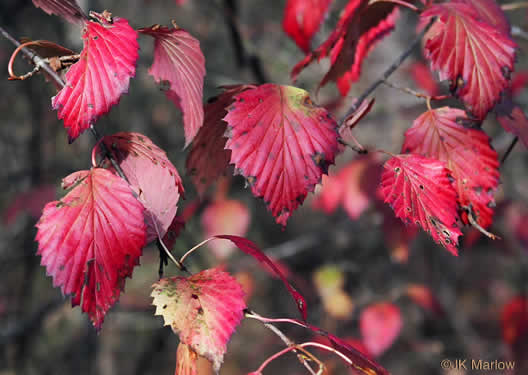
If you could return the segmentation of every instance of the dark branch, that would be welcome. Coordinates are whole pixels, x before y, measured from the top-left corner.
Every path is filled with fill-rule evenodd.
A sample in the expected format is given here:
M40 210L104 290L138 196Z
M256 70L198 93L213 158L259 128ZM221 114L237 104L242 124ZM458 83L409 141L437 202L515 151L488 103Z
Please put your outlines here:
M501 167L505 162L516 145L519 139L517 136L515 136L512 141L502 158L500 163Z
M389 78L392 73L397 70L404 61L410 56L416 46L417 47L419 45L423 37L430 28L436 19L434 17L429 23L418 35L403 53L385 70L381 77L369 86L358 98L353 105L352 105L343 118L340 123L340 128L345 122L345 120L357 110L365 99L376 90L378 86L382 84Z

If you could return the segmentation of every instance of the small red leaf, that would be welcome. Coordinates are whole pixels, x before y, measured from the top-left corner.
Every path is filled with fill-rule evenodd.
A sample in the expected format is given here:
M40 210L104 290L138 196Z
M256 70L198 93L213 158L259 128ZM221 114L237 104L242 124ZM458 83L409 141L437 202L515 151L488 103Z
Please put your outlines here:
M244 300L244 293L239 283L227 273L217 269L207 269L188 278L182 277L174 277L161 279L153 285L152 297L154 298L153 303L156 307L155 315L163 315L165 325L170 325L175 333L179 335L181 342L187 345L198 354L207 358L213 362L215 370L218 371L222 363L227 343L243 316L243 311L246 307Z
M394 156L385 163L380 190L385 203L389 203L397 216L407 223L419 225L432 236L435 241L441 244L454 255L458 255L457 245L458 237L462 234L457 224L458 217L456 199L456 193L451 183L448 170L445 163L434 159L429 159L416 154Z
M514 298L507 304L503 308L501 318L503 338L509 345L514 346L519 344L521 340L525 340L528 335L528 299L524 296L519 296Z
M409 70L412 77L418 88L425 91L429 95L434 96L438 94L439 90L438 84L430 70L428 66L421 62L416 62L411 65Z
M205 238L209 238L219 234L227 234L239 236L244 236L248 229L251 217L248 208L242 202L235 200L228 200L222 199L211 203L204 211L202 215L201 222ZM234 244L226 241L212 241L207 244L219 259L224 259L228 257L235 248Z
M431 68L439 73L440 80L449 80L451 88L463 101L473 115L482 120L499 100L501 92L508 87L509 74L513 69L516 45L510 37L494 25L486 22L487 17L482 16L472 2L456 0L446 3L432 5L420 15L422 27L434 17L438 17L435 23L425 36L425 56L430 60Z
M245 253L250 255L253 257L282 280L284 284L295 301L303 319L306 320L307 316L307 307L306 302L303 296L293 288L293 286L289 283L284 275L274 263L271 259L266 256L253 242L243 237L228 235L217 235L216 238L226 239L231 241L241 250Z
M126 278L132 275L133 267L138 264L145 241L145 227L143 213L143 205L134 197L130 188L126 182L105 169L97 168L88 171L75 172L75 179L79 182L64 198L47 204L37 225L38 230L36 238L39 244L38 254L42 256L41 264L46 266L47 274L53 277L53 286L60 286L63 293L72 295L72 306L81 305L82 311L88 313L96 328L100 329L107 311L118 300Z
M180 195L184 193L181 179L176 169L167 157L166 153L152 142L148 137L138 133L121 132L114 135L104 137L102 141L113 154L138 197L146 209L147 243L159 237L164 237L175 216Z
M379 165L375 159L367 155L367 157L360 157L351 161L334 176L323 176L322 189L313 202L314 208L320 208L329 213L333 212L340 202L352 220L356 220L368 207L373 197L379 178Z
M190 143L202 125L204 120L203 99L203 84L205 73L205 59L201 50L199 41L184 30L179 28L170 28L158 25L140 29L139 32L152 36L155 40L154 49L154 60L149 72L159 84L168 82L166 95L183 113L183 117L186 146Z
M79 6L75 0L32 0L34 5L42 10L48 14L53 15L57 15L62 17L68 21L72 23L80 25L84 23L88 18Z
M228 109L228 114L224 119L228 124L229 139L226 144L226 148L232 151L231 162L246 179L256 197L262 197L278 223L284 226L292 213L304 200L308 192L313 191L315 186L321 179L322 174L327 172L328 166L333 163L338 147L337 123L325 109L315 106L311 101L306 91L294 87L265 84L256 88L245 91L235 96L236 101Z
M52 107L58 111L58 118L64 120L64 125L68 131L69 141L72 142L84 131L102 115L108 112L112 106L118 103L122 94L128 91L130 77L135 75L139 46L137 40L137 32L129 25L127 20L116 17L109 21L107 16L92 12L90 14L99 22L91 21L86 22L83 35L84 47L78 62L73 65L65 75L66 85L52 100Z
M458 195L457 199L461 208L471 207L474 217L478 224L484 228L488 228L492 224L493 209L495 205L494 194L499 182L499 163L497 153L490 145L490 139L482 130L470 128L462 124L469 121L464 111L448 107L444 107L427 111L415 120L412 127L406 131L402 150L407 153L416 153L445 162L454 179L453 185ZM461 215L462 220L466 225L468 222L466 211L462 210Z
M528 149L528 119L526 115L519 105L515 104L510 98L504 98L501 103L498 104L496 108L496 116L497 120L504 129L518 137Z
M364 344L367 348L369 353L371 353L375 356L379 356L391 346L400 333L403 323L400 311L398 307L391 303L385 302L370 305L370 306L363 310L359 319L359 324Z
M283 22L282 23L283 29L306 54L310 51L310 43L313 37L317 32L327 13L332 0L288 0L285 7Z
M236 85L238 86L225 87L225 91L219 95L209 100L204 107L204 123L198 132L192 143L191 148L186 161L186 168L199 194L203 195L208 187L220 177L228 167L231 156L231 151L224 149L227 139L224 135L227 128L227 124L223 119L227 113L227 107L235 100L234 95L250 88L255 88L255 86L249 85Z
M316 59L319 61L326 56L330 58L331 67L324 77L319 86L323 86L332 80L336 82L342 96L346 96L352 83L358 80L361 70L361 66L363 61L376 44L393 30L398 11L394 4L380 2L369 5L369 0L350 0L342 12L336 27L325 42L296 65L291 72L291 78L295 81L299 73Z
M407 286L406 295L414 302L420 306L424 309L432 313L439 315L444 315L444 311L441 305L438 300L427 286L419 284L411 284Z
M197 361L198 357L197 353L191 349L187 344L179 343L177 350L176 361L176 366L175 375L198 375L197 365Z

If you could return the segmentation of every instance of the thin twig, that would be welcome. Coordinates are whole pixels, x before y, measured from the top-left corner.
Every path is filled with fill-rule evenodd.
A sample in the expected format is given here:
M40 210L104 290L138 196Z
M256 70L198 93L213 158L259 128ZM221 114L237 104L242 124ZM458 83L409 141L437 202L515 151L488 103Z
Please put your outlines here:
M500 163L501 167L505 162L518 142L519 138L518 136L515 136L512 141L502 158Z
M502 238L486 230L481 226L478 223L475 219L471 207L467 207L469 208L465 208L467 215L469 223L483 234L491 239L496 240L500 239Z
M520 2L518 2L506 4L502 4L501 7L502 10L507 11L515 10L517 9L528 8L528 2L524 1Z
M438 100L443 100L447 99L451 97L451 95L429 95L422 93L419 92L406 87L402 87L390 82L384 79L383 83L387 86L400 91L416 97L421 99Z
M49 66L45 60L36 53L32 51L25 47L21 47L21 52L25 54L36 66L43 69L49 76L53 78L54 81L62 87L66 86L64 82L58 74ZM9 34L4 28L0 26L0 34L9 41L17 47L20 47L21 43Z
M423 37L434 23L437 18L433 18L429 23L418 35L408 47L384 72L381 77L369 86L359 97L349 109L343 118L340 123L340 128L345 122L345 120L357 110L365 99L377 89L377 87L386 81L394 71L396 71L405 60L410 56L416 46L417 47L419 45Z

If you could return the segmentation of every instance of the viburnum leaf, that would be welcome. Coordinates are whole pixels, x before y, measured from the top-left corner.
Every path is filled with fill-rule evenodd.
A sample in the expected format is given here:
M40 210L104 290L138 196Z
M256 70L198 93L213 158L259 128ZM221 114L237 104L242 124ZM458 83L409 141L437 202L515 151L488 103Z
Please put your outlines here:
M158 83L167 84L165 95L183 112L183 117L186 146L190 143L202 125L204 120L203 99L203 84L205 73L205 59L201 50L199 41L183 29L176 27L171 29L165 26L155 25L148 28L139 29L139 32L149 35L155 39L154 50L154 60L149 72Z
M99 14L91 11L90 15L98 21L86 21L83 33L84 48L81 53L79 61L72 66L65 76L66 85L52 100L52 107L58 111L58 117L64 121L64 125L68 132L69 141L72 142L84 131L102 115L108 112L112 106L118 103L122 94L128 91L130 77L135 75L139 46L137 40L137 33L128 23L126 19L116 17L112 18L109 13Z
M352 83L360 77L362 63L368 54L375 46L377 42L381 40L393 30L398 12L394 4L381 2L370 4L368 0L350 0L341 13L337 26L324 43L298 63L291 72L291 76L294 82L301 71L315 60L319 60L329 56L331 65L330 69L319 84L320 88L331 81L335 81L342 96L346 96Z
M139 264L139 260L145 241L144 207L133 195L129 186L124 180L101 168L94 168L89 171L81 171L69 176L65 186L71 187L74 180L74 186L63 199L47 204L37 225L38 254L42 256L41 264L46 267L48 275L52 276L54 287L60 286L64 294L72 295L72 306L81 305L82 311L88 313L96 329L100 329L107 311L118 300L126 278L132 275L133 267Z
M323 181L321 191L316 196L313 202L314 208L319 208L323 210L327 213L332 213L340 202L351 219L356 220L368 207L371 201L374 197L373 194L376 190L376 186L379 180L379 164L374 158L367 156L365 157L360 157L351 161L334 176L323 176Z
M474 2L456 0L450 2L432 5L420 15L420 23L423 28L433 17L437 17L436 22L424 37L425 43L424 49L426 58L430 60L431 69L439 72L439 80L449 80L451 89L456 95L460 97L472 114L479 119L483 119L499 100L501 94L508 86L509 74L513 69L516 45L508 34L504 33L498 26L486 22L489 17L483 16L477 9Z
M493 208L495 206L494 193L499 183L499 163L497 153L490 145L490 139L482 130L463 126L464 122L470 122L463 110L447 107L427 111L415 120L412 127L405 132L405 141L402 147L403 152L419 154L445 162L454 179L453 185L458 195L457 199L461 208L461 216L463 223L468 224L467 212L464 208L471 207L474 218L482 228L487 228L492 224Z
M332 0L288 0L285 7L283 22L282 23L283 29L306 54L310 51L310 43L313 37L317 32L327 13Z
M163 315L165 325L170 325L175 333L179 335L181 342L187 345L197 353L211 360L217 372L222 364L227 343L243 315L243 311L246 307L244 300L244 293L238 282L228 274L218 269L209 269L188 277L174 277L161 279L153 285L153 291L151 295L154 299L152 304L156 306L155 315Z
M333 163L338 147L337 123L325 109L314 105L306 91L295 87L265 84L253 89L249 89L235 96L235 101L228 109L228 113L224 119L228 124L229 138L225 146L232 151L231 160L237 171L245 177L255 196L263 198L278 223L284 226L292 213L304 200L308 192L313 191L315 186L321 179L322 174L327 172L328 166Z
M68 21L72 23L81 25L86 22L88 18L79 6L75 0L32 0L34 5L42 10L48 14L53 15L57 15L62 17Z
M248 229L250 222L250 213L246 205L237 200L220 199L213 202L207 206L202 215L201 222L205 238L209 238L218 234L229 234L239 236L244 236ZM228 257L236 247L233 243L226 241L212 241L207 244L219 259L224 259Z
M403 325L401 314L399 308L394 304L387 302L381 302L369 306L362 311L359 320L359 325L363 341L369 352L375 356L379 356L388 349L399 335Z
M176 366L175 375L198 375L197 362L198 356L196 352L192 350L189 346L180 342L177 349L176 362Z
M152 142L148 137L138 133L121 132L114 135L104 137L102 141L110 151L114 154L115 158L141 202L146 207L145 218L147 225L147 243L155 239L164 237L176 214L178 200L184 191L181 179L176 169L167 157L166 153Z
M509 36L511 33L511 27L509 22L504 12L501 8L499 4L494 0L455 0L460 2L472 5L475 9L482 20L487 23L496 28L504 34Z
M451 184L449 171L444 162L414 154L397 155L388 160L385 164L382 176L380 192L385 202L390 204L396 215L406 223L419 225L432 236L435 241L441 244L454 255L458 255L458 237L462 234L457 223L459 218L457 210L456 192Z
M497 120L504 129L518 137L528 149L528 119L520 106L512 101L510 98L504 98L496 107L496 116Z
M228 167L231 156L231 151L224 148L227 140L224 134L227 128L227 124L223 119L227 113L227 107L235 100L234 95L250 88L256 88L252 85L224 86L225 91L219 95L210 99L204 107L204 122L193 141L186 162L186 168L199 194L203 195L208 187L220 177Z
M306 320L307 316L307 306L304 298L288 281L285 275L273 261L264 253L260 250L256 244L246 238L233 235L217 235L214 237L229 240L235 244L241 251L252 256L263 265L265 269L281 279L291 295L294 299L303 319Z

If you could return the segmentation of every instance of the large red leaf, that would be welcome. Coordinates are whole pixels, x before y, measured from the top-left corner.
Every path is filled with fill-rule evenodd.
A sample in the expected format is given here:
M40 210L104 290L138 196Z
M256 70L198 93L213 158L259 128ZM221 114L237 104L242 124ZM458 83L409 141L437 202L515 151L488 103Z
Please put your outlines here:
M307 316L307 306L304 298L288 281L285 275L273 261L265 254L260 250L256 244L246 238L233 235L215 235L216 238L231 240L240 250L252 256L258 261L270 272L281 279L291 295L294 299L303 319L306 320Z
M32 0L34 5L47 13L51 15L54 14L62 17L68 21L75 24L83 24L88 18L79 6L75 0Z
M284 30L306 54L310 51L310 43L313 37L317 32L327 13L332 0L288 0L286 4L282 25Z
M203 99L203 84L205 73L205 59L201 50L199 41L184 30L179 28L170 28L158 25L140 29L139 32L152 36L155 40L154 49L154 60L149 72L158 83L168 83L166 90L166 96L183 111L183 116L186 146L190 143L202 125L204 120Z
M228 109L228 114L224 119L228 124L229 137L225 148L232 150L231 163L235 164L236 170L246 178L255 196L263 198L278 223L284 226L292 213L304 200L308 192L313 191L315 186L321 179L322 174L327 172L328 166L333 163L338 146L337 123L325 109L314 105L306 91L290 86L280 86L272 84L265 84L254 89L247 90L235 96L236 101Z
M361 314L359 320L359 326L363 338L363 342L369 352L375 356L379 356L388 349L399 335L403 325L401 314L399 308L394 304L386 302L381 302L367 307Z
M459 109L444 107L427 111L415 120L412 127L405 132L405 141L401 149L406 153L416 153L445 162L454 179L453 185L458 195L457 199L461 208L470 207L478 224L484 228L488 227L492 224L493 208L495 206L494 193L499 183L499 163L497 153L490 145L490 138L481 130L464 126L463 122L468 120L465 112ZM464 223L468 223L466 211L462 210L461 216Z
M145 217L147 225L147 243L159 238L163 238L174 219L177 209L177 204L180 197L184 192L181 179L176 169L167 157L166 153L152 142L148 137L138 133L121 132L114 135L104 137L102 141L113 154L139 199L146 208Z
M228 341L243 316L243 311L246 307L244 300L244 293L239 283L227 273L217 269L208 269L189 277L174 277L162 279L153 285L153 291L151 295L154 299L152 304L156 306L156 315L163 315L165 325L170 325L175 333L179 335L181 342L187 345L197 353L207 358L213 362L215 370L218 371L221 365Z
M133 267L138 264L145 241L144 207L134 196L130 188L124 180L101 168L95 168L89 171L76 172L65 179L65 186L73 188L64 198L47 204L37 225L38 254L42 256L41 264L46 266L47 274L53 277L53 286L60 286L63 293L72 295L72 306L81 305L82 311L88 313L96 328L100 329L107 311L118 299L126 278L132 275Z
M482 120L491 108L496 104L500 97L501 92L508 87L509 74L513 69L516 45L510 37L497 26L486 22L488 17L483 17L472 3L458 0L446 3L433 5L423 12L420 17L422 27L429 22L432 17L438 17L437 21L425 36L425 55L430 60L431 68L439 72L440 80L449 80L451 88L463 101L472 114Z
M461 233L457 223L459 217L457 211L456 192L451 184L449 172L444 162L423 157L419 155L410 154L408 155L397 155L388 160L384 165L385 169L382 175L381 187L380 191L385 202L390 204L396 215L407 223L419 225L432 236L435 241L441 244L454 255L458 255L457 244Z
M129 25L127 20L118 17L112 18L107 13L99 14L91 11L91 16L97 19L97 21L88 21L85 26L83 34L84 47L78 62L73 65L65 75L66 85L52 100L52 107L58 110L58 117L64 121L64 125L67 129L70 142L72 142L84 131L102 115L108 112L112 106L118 103L122 94L128 91L130 77L135 75L139 46L137 40L137 32Z
M391 32L394 28L397 15L397 9L393 3L378 2L370 5L368 0L350 0L342 12L336 27L325 42L319 46L316 50L309 54L292 69L291 76L294 81L301 71L315 60L320 60L325 57L330 57L331 68L326 74L319 85L323 86L332 80L336 82L342 96L346 96L352 83L358 80L361 72L361 64L371 50L375 47L376 43Z
M225 91L219 95L209 100L204 107L204 123L198 132L192 143L191 148L186 161L186 168L199 194L203 195L208 187L220 177L228 167L231 156L231 151L224 149L227 139L224 135L227 128L227 124L223 119L227 113L226 108L235 100L234 95L256 86L248 85L236 85L238 86L225 87Z

